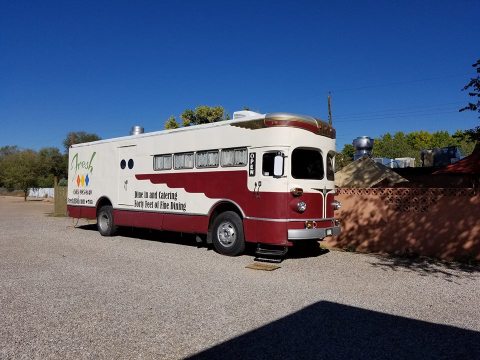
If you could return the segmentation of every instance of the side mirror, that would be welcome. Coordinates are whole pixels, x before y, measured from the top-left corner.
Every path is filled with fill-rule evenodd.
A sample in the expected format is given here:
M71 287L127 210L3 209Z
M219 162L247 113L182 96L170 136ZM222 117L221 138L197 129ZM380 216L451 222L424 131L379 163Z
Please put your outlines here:
M279 154L275 156L274 161L274 177L279 177L283 176L284 172L284 159L283 155Z

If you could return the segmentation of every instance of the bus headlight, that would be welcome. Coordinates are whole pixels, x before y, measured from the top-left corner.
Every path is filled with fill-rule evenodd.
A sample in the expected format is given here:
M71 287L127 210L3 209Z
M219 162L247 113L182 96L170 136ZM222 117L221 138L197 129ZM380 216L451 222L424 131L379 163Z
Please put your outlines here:
M297 210L301 213L302 213L306 210L307 206L305 202L301 201L297 203Z
M293 187L290 191L292 195L298 197L302 195L303 193L303 189L298 187L294 188Z
M332 203L332 205L335 211L336 210L337 210L341 208L341 202L340 202L336 200L335 199Z

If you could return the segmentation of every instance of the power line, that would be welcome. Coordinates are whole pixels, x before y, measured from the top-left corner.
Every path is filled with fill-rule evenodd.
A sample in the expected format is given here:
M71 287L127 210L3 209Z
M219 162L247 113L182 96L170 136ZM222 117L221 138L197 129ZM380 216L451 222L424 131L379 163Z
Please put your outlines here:
M333 94L340 92L345 92L362 90L366 89L382 87L400 85L411 84L415 83L432 81L452 78L463 77L468 77L472 74L457 74L455 75L451 75L435 77L416 79L405 81L398 81L386 83L382 83L362 86L358 87L350 88L337 89L332 90Z
M433 105L421 106L412 106L397 108L393 108L375 111L371 111L341 114L334 117L337 119L349 118L359 116L368 116L378 114L387 114L394 113L403 112L416 109L421 110L428 110L426 109L434 110L452 105L461 107L465 103L453 102L448 102L450 103L445 103Z
M383 120L402 118L415 117L415 118L422 117L434 116L438 115L451 114L458 113L458 109L457 111L443 111L426 113L410 114L400 114L380 115L354 119L350 120L339 120L334 123L342 123L363 122Z

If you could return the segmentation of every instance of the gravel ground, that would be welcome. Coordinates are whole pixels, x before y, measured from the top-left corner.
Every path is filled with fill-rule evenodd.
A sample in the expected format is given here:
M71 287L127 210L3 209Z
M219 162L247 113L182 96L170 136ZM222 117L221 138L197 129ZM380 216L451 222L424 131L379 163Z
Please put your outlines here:
M298 254L283 261L280 269L268 272L244 268L255 260L250 254L234 258L222 256L204 247L197 247L191 236L145 231L124 231L120 237L102 238L87 221L52 217L53 205L42 201L23 202L21 198L0 197L0 359L39 359L98 359L125 358L129 359L230 358L294 359L299 358L419 358L480 358L480 269L476 268L334 251L312 256Z

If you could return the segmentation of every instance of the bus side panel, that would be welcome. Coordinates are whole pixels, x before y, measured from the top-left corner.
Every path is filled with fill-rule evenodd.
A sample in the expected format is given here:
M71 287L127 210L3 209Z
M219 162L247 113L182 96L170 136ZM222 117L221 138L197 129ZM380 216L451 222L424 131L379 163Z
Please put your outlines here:
M287 222L281 222L265 221L253 219L244 219L244 229L245 241L250 242L269 244L276 245L288 245L287 226Z
M74 218L96 219L96 208L94 207L78 206L68 205L67 208L68 216Z
M185 215L179 214L173 214L153 212L133 211L114 209L114 220L116 225L123 226L128 226L161 230L189 233L193 233L206 234L208 230L208 216Z
M206 234L208 231L209 220L208 216L198 215L186 215L172 214L164 213L163 230L190 233Z
M158 230L162 230L163 214L154 212L130 211L126 210L114 209L114 221L116 225L123 226L129 226L143 228L149 228Z

